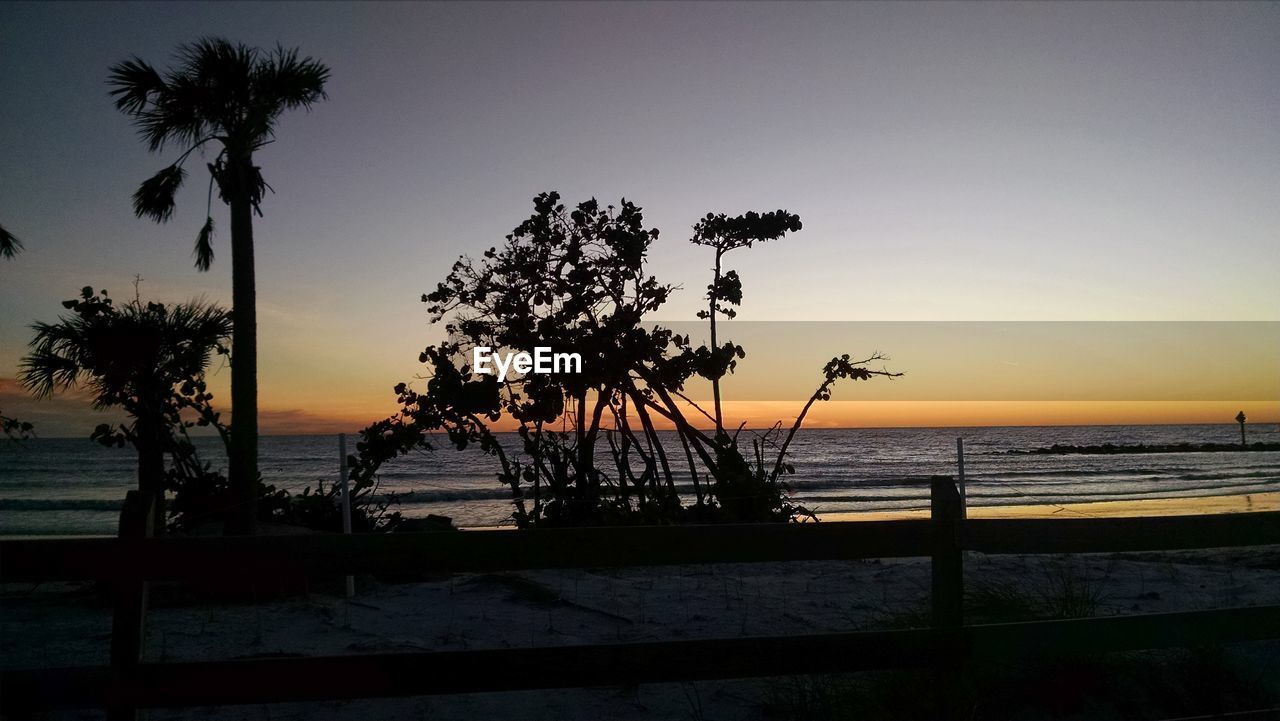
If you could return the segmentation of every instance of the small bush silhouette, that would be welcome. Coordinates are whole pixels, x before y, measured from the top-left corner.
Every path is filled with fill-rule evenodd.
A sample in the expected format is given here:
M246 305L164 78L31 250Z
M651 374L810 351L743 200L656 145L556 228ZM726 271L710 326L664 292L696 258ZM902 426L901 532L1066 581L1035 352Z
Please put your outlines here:
M79 296L61 304L71 312L56 323L35 323L30 353L22 362L23 385L40 398L59 390L82 385L91 391L95 408L120 407L132 420L118 426L100 424L91 437L107 445L132 445L139 455L139 491L161 502L169 489L182 494L206 466L200 463L185 429L217 422L204 381L204 372L213 354L227 354L231 327L229 314L217 306L196 301L173 305L135 300L118 306L106 292L84 287ZM199 420L183 419L183 413L193 412ZM167 467L166 456L173 458L173 467Z
M35 323L30 355L23 360L22 383L39 398L80 385L92 393L94 408L120 407L131 419L126 424L98 424L90 439L109 447L133 447L139 456L139 490L160 502L171 496L167 507L170 531L189 531L201 523L225 521L236 512L237 495L226 477L200 456L189 432L196 427L215 429L226 451L230 444L230 430L214 407L204 374L212 356L228 354L232 327L229 313L217 306L196 301L172 305L136 300L118 305L106 292L84 287L78 297L62 303L71 312L56 323ZM320 484L295 496L264 482L257 477L258 519L300 525L321 530L341 530L338 489ZM387 512L387 501L377 499L374 488L363 488L353 496L353 528L361 531L395 526L400 515ZM10 438L30 435L31 425L3 417L3 430Z

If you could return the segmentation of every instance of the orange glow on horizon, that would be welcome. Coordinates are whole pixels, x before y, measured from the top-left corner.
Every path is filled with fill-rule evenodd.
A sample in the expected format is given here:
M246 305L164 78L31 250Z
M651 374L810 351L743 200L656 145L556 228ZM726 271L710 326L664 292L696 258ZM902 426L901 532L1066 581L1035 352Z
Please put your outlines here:
M978 401L836 400L815 403L805 420L804 428L948 427L989 426L1173 424L1234 424L1235 413L1244 410L1251 426L1280 423L1280 401ZM260 403L259 426L264 435L299 435L353 433L398 411L389 387L350 384L328 388L292 388L285 392L264 392ZM91 413L89 396L83 391L62 392L49 401L30 398L11 378L0 378L0 403L8 415L32 421L54 435L87 433L97 423L111 420L111 414ZM724 404L727 427L767 428L780 421L788 428L803 405L801 401L729 401ZM233 415L223 403L229 399L225 373L212 386L215 405L228 423ZM711 423L691 408L686 415L697 428L708 429ZM494 425L497 430L513 430L516 424L505 418ZM672 428L667 420L656 416L659 428ZM65 419L80 419L69 425Z
M1177 424L1234 424L1234 415L1243 409L1252 425L1280 423L1280 402L1268 401L831 401L814 405L806 417L803 428L849 428ZM365 410L356 404L336 404L330 407L311 407L307 409L263 408L259 422L264 434L277 435L353 432L394 413L394 404ZM724 404L726 425L733 429L744 423L748 429L768 428L780 420L788 429L803 405L798 402L766 401L731 401ZM700 430L710 428L710 422L693 410L687 416ZM495 430L512 431L517 425L507 417L495 424ZM656 417L658 428L671 429L671 422Z

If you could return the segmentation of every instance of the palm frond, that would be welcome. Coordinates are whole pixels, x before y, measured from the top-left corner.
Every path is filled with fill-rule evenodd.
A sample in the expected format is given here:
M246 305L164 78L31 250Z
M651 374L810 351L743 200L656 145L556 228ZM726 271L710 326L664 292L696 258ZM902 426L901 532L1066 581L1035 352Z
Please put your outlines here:
M234 44L222 38L207 37L181 47L178 53L179 65L173 75L185 79L191 88L198 90L198 95L194 99L200 115L211 126L221 128L227 136L234 134L246 110L252 103L251 83L259 51L243 44Z
M176 58L179 62L177 73L196 79L203 84L228 88L245 86L252 73L259 51L242 43L234 43L222 37L207 36L178 47Z
M20 368L20 382L34 396L41 399L50 397L56 391L74 386L79 376L79 367L69 359L58 355L43 347L32 351L30 355L23 359Z
M249 186L250 201L256 214L260 217L262 217L260 206L261 202L267 191L274 193L274 189L267 183L262 175L260 166L252 166L248 171L247 183Z
M193 253L196 259L195 266L199 271L208 271L214 258L214 251L211 243L214 231L214 221L210 215L199 232Z
M154 103L142 112L135 114L135 127L152 152L162 150L169 141L192 146L208 135L210 130L206 114L207 90L194 85L188 79L181 76L170 77L166 91L155 98Z
M0 257L9 258L15 257L24 247L20 240L2 226L0 226Z
M273 138L277 120L285 110L308 107L326 97L325 88L331 69L311 57L300 57L298 50L278 46L272 53L217 37L206 37L178 46L172 67L162 75L137 57L113 66L110 80L118 109L132 116L135 127L152 152L160 151L169 143L184 143L185 154L174 164L143 184L134 196L135 213L164 223L174 212L174 194L184 178L180 164L196 148L215 139L223 145L223 152L251 165L252 154ZM248 181L250 200L257 212L263 195L270 189L255 166ZM197 267L208 266L204 251L211 246L197 239ZM226 182L218 178L220 197L228 202ZM216 178L219 162L210 166Z
M84 290L81 298L63 303L75 313L60 317L58 323L34 323L35 336L30 343L31 352L22 361L20 378L24 386L38 397L48 396L58 390L83 385L94 394L94 405L99 408L136 403L140 397L152 398L179 383L202 376L213 352L225 348L232 331L230 314L218 306L199 300L177 304L131 302L122 306L113 306L103 291L98 299L91 289Z
M88 325L82 317L63 318L59 324L35 323L31 327L36 333L30 342L31 352L21 363L20 379L23 386L39 399L53 394L56 390L69 388L76 385L86 366L87 350L85 344L77 343L76 339L85 337Z
M198 372L207 364L210 353L230 339L232 330L231 314L221 307L202 299L194 300L168 306L168 320L165 326L170 332L168 347L175 350L174 355L179 361L173 371L186 375Z
M253 165L245 169L244 183L247 189L249 200L257 215L261 218L260 204L265 195L269 191L274 193L274 189L267 183L262 175L260 166ZM224 182L226 175L231 172L224 158L219 158L219 162L209 165L211 175L217 182L219 198L225 203L232 203L233 181Z
M178 165L171 165L161 170L141 184L133 196L133 206L136 217L147 217L157 222L166 222L172 217L175 207L175 196L186 176L186 171Z
M115 98L115 108L132 115L138 115L158 96L162 95L166 89L165 82L156 69L135 55L133 58L117 64L110 69L108 83L113 89L108 93Z
M271 107L273 117L286 109L304 108L309 109L312 104L327 98L325 85L331 74L330 68L311 57L299 58L299 51L278 46L274 52L256 68L254 81L257 98Z

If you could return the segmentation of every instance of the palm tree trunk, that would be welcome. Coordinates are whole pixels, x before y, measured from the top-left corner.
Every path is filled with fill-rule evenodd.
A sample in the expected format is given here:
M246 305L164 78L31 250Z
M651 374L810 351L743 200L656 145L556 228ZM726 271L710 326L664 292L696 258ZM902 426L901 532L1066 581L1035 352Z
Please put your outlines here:
M139 457L138 473L139 491L149 506L154 502L153 535L162 535L164 529L163 488L165 469L163 434L163 424L148 416L144 413L139 416L135 424L136 441L135 446Z
M231 201L232 280L233 284L233 346L231 374L232 417L229 468L229 480L235 504L229 515L226 530L227 534L253 534L256 530L258 469L256 300L252 208L249 198L248 176L251 160L245 159L235 167L235 192Z

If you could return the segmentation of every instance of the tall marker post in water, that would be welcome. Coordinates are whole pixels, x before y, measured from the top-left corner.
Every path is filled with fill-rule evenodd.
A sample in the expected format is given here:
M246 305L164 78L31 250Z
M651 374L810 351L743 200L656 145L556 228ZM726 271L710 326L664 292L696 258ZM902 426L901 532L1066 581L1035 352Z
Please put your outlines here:
M1240 411L1235 419L1240 424L1241 442L1242 447L1247 446L1245 426L1246 420L1245 412Z
M339 449L340 459L339 470L341 490L341 505L343 532L346 536L352 533L350 492L348 477L346 443L345 433L339 433ZM348 574L345 578L345 593L348 600L354 596L354 577Z
M958 486L960 502L960 514L962 519L967 517L967 501L964 462L963 439L958 436L956 440L958 467Z

